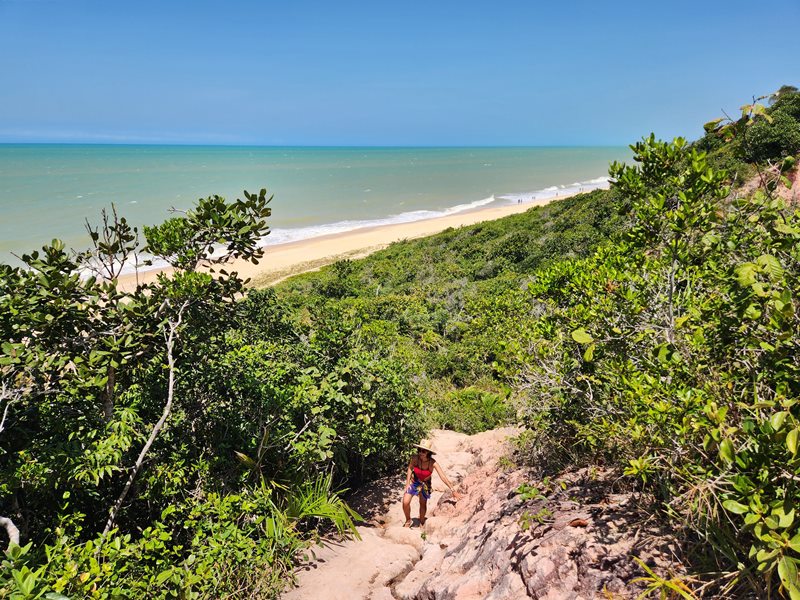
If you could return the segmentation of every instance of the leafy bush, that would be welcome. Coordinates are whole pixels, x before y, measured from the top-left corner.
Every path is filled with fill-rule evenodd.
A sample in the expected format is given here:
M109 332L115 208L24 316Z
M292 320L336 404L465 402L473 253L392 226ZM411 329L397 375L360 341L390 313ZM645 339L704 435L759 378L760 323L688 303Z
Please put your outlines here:
M771 121L765 118L757 119L748 130L745 140L745 148L748 158L755 162L775 161L782 158L800 153L800 121L781 111L774 111L771 116Z
M114 213L99 229L90 229L94 250L75 255L57 241L23 258L28 269L0 266L0 330L4 337L0 355L0 513L19 524L25 551L16 548L0 578L0 597L63 593L75 597L211 597L276 593L299 552L327 525L353 532L353 515L331 490L345 481L374 476L398 462L408 437L419 437L418 399L400 362L380 345L362 345L357 318L327 316L312 329L267 291L240 302L245 282L219 265L232 257L258 261L264 251L257 244L268 230L269 200L265 190L230 203L216 196L200 200L196 208L159 226L145 228L145 250L173 265L173 274L125 291L117 282L125 261L141 249L136 231Z
M713 584L725 592L766 591L800 594L795 574L800 563L800 524L793 509L800 501L796 480L800 479L798 448L800 382L798 323L800 288L800 212L763 193L729 202L724 176L708 166L706 155L679 139L669 144L650 137L633 147L637 166L612 165L616 191L633 209L634 219L627 234L584 260L558 264L541 271L529 289L544 310L516 345L500 356L523 398L522 413L533 431L539 458L549 456L557 467L571 460L593 460L600 456L652 494L673 526L684 530L690 557L701 572L723 573Z
M309 329L301 334L314 343L325 338L342 352L350 339L357 339L378 354L389 348L410 375L416 397L425 399L426 424L475 431L516 419L498 382L496 356L521 329L533 309L524 292L529 278L543 265L570 256L586 256L624 222L608 191L599 190L562 200L504 219L446 231L429 238L397 243L362 260L331 265L317 273L298 276L278 285L275 292L275 301L297 316ZM469 394L461 399L462 390L482 389L502 400L502 409L495 410L478 402ZM329 338L331 323L349 322L348 328ZM422 409L406 406L406 422ZM508 321L508 315L517 317L517 322Z
M435 427L454 430L472 434L492 429L513 420L514 414L503 393L492 392L473 387L448 392L442 397L433 397L426 405L429 421Z
M800 94L796 88L793 89L789 88L779 93L771 108L774 113L780 112L792 118L796 121L800 122Z
M0 571L0 598L26 598L43 597L55 600L66 598L228 598L275 597L291 574L294 558L309 545L304 530L318 519L330 520L340 531L352 530L355 514L332 492L330 476L322 476L281 496L264 485L245 490L240 494L209 494L201 499L192 499L165 509L157 520L138 534L123 534L116 530L84 542L80 524L75 524L78 515L72 515L68 522L53 531L53 540L41 548L15 546L10 549Z

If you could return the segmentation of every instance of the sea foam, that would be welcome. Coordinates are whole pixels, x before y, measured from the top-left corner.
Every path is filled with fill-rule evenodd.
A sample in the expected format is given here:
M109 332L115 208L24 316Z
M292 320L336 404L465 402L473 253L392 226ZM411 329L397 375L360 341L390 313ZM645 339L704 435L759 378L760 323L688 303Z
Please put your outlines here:
M609 178L604 176L581 182L548 187L530 192L505 194L497 196L499 200L506 200L513 203L522 203L534 201L538 202L571 195L579 193L592 191L598 189L607 189L609 186Z

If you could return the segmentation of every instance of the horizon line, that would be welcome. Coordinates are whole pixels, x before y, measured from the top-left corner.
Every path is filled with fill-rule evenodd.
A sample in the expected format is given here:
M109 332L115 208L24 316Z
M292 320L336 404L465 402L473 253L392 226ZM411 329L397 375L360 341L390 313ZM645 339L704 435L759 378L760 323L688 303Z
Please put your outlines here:
M184 147L272 148L363 148L386 149L407 148L411 149L476 148L579 148L594 147L598 148L627 147L630 143L576 144L468 144L278 144L186 142L116 142L54 141L0 141L0 146L99 146L140 147L145 146Z

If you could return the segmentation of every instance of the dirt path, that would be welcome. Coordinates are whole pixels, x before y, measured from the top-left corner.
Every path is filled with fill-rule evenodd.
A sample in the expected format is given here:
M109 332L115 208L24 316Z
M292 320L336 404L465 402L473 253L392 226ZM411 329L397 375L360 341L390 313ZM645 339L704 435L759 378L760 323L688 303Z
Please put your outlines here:
M586 600L597 598L636 598L642 587L633 580L645 573L632 560L635 555L658 572L673 573L681 570L674 558L678 545L639 510L629 493L614 493L615 476L592 469L575 470L552 481L531 482L529 472L499 462L508 452L506 440L518 431L508 427L471 436L440 430L432 435L439 463L464 496L457 501L436 478L425 527L403 528L401 500L405 474L379 481L359 491L350 503L368 521L358 529L362 539L329 545L315 551L316 560L297 572L297 587L282 596L287 600L512 600L524 598ZM520 494L520 484L537 490ZM417 516L417 501L413 501L412 516Z
M454 506L458 504L438 477L434 476L433 494L429 502L429 515L424 529L418 526L418 506L416 499L412 505L414 528L402 528L404 518L400 502L402 495L405 473L379 481L365 488L350 504L368 520L366 525L357 527L362 539L349 541L319 549L315 553L318 560L298 573L298 587L282 596L287 600L315 600L394 599L393 587L406 576L429 550L438 544L430 533L437 529L438 514L443 506ZM438 462L452 482L463 482L470 471L497 459L505 450L505 439L514 434L515 430L509 428L496 430L473 436L440 430L433 433L432 437Z

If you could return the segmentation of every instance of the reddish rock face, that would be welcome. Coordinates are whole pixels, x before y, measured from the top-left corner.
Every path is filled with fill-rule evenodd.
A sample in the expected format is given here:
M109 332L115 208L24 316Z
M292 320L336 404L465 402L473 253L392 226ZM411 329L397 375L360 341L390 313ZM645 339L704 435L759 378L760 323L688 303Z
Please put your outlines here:
M660 531L640 526L643 519L629 494L611 493L614 476L599 469L584 469L566 473L547 482L536 482L525 469L504 470L497 461L508 454L506 440L518 431L508 428L470 436L446 431L435 431L436 458L451 480L460 482L461 498L457 500L435 479L433 496L429 502L429 517L424 527L404 528L401 504L403 475L376 482L354 496L355 509L370 516L370 523L358 528L363 539L331 544L315 553L318 559L298 572L298 587L283 596L288 599L343 600L363 599L378 600L516 600L522 598L588 600L598 597L635 598L642 589L631 580L644 574L630 556L635 555L658 571L681 572L667 558L678 553L678 545ZM521 485L540 488L536 492L518 493ZM417 515L416 500L412 507L412 517ZM366 498L371 507L358 504Z
M767 169L761 174L755 176L743 184L741 188L733 192L743 197L752 194L757 190L763 187L766 182L772 182L776 184L772 194L783 199L789 204L800 205L800 163L795 168L785 174L786 179L789 183L788 187L781 178L778 167L774 167Z

